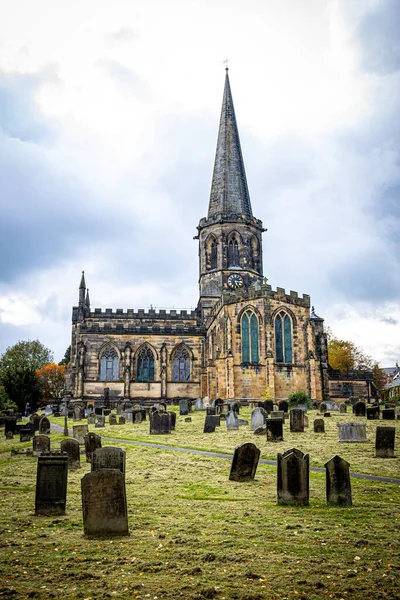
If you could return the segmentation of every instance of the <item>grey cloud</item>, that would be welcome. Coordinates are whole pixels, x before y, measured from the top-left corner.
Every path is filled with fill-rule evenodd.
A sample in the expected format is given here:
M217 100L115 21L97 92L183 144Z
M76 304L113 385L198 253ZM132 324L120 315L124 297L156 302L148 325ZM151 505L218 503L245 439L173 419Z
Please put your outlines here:
M120 85L124 87L124 89L139 95L145 95L148 91L148 87L135 72L117 61L106 59L99 59L96 64L105 71L110 78Z
M382 317L378 319L380 320L379 321L386 324L393 325L398 325L399 322L395 319L391 317Z
M110 32L107 36L107 38L112 45L114 45L117 43L130 42L136 40L137 36L135 32L132 28L127 27L123 27L116 31Z

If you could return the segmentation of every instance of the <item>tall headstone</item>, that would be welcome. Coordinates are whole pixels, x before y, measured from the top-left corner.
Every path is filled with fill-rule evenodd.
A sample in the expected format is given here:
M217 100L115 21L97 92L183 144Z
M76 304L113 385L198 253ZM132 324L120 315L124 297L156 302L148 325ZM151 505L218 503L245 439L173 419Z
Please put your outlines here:
M92 456L94 451L102 447L101 437L97 434L93 432L89 432L89 433L85 435L84 439L85 447L86 458L86 462L91 463L92 461Z
M341 423L337 424L339 437L339 442L367 442L366 433L366 424L364 423L348 422L350 423Z
M51 429L51 425L49 419L45 416L40 419L39 426L39 434L48 435L50 434Z
M50 438L46 435L39 434L34 437L33 438L33 455L36 456L40 456L45 453L49 453L50 451Z
M169 434L171 431L171 425L170 416L165 412L156 411L150 414L150 434Z
M77 440L72 438L68 438L61 441L60 445L61 451L67 454L68 460L68 468L73 469L80 468L80 446Z
M129 535L126 497L125 478L123 474L118 470L115 469L95 471L87 474L81 479L82 501L84 531L85 535L107 537Z
M260 455L260 451L254 443L245 443L235 448L230 471L229 480L242 482L249 481L254 479Z
M85 436L88 432L88 426L87 424L85 425L73 425L73 437L78 441L80 445L84 445L84 438Z
M253 431L258 428L263 427L264 427L265 419L264 414L264 410L260 408L256 408L252 411L251 416L251 428Z
M173 411L167 411L170 421L170 427L171 431L175 431L176 423L176 413Z
M180 415L188 415L189 411L188 399L182 399L179 401L179 405Z
M226 416L226 424L227 430L237 430L239 427L239 420L236 412L230 410Z
M122 449L117 447L108 446L103 448L97 448L92 455L92 471L97 471L107 469L116 469L124 473L126 468L126 453Z
M290 412L290 431L293 432L304 432L304 414L303 410L299 409L291 409Z
M342 458L336 455L327 462L325 463L326 475L326 493L327 503L331 505L352 505L352 500L349 463Z
M35 506L35 515L60 514L65 514L67 486L68 462L68 457L63 454L55 455L39 456L37 466Z
M215 432L217 417L216 415L209 415L207 414L205 418L204 430L203 431L204 433L208 433Z
M353 411L355 416L365 416L366 414L366 406L364 402L360 401L358 402L356 402L353 406Z
M293 448L282 454L278 453L277 457L278 461L277 478L277 500L278 504L296 505L309 505L309 455L304 453L297 449Z
M395 437L396 429L395 427L385 426L378 426L376 429L375 452L375 457L380 458L394 458Z
M313 423L314 431L316 433L325 433L325 424L324 419L320 418L316 419L315 419Z
M283 418L279 419L280 418L271 418L266 421L267 440L273 442L283 441L283 426L284 422Z

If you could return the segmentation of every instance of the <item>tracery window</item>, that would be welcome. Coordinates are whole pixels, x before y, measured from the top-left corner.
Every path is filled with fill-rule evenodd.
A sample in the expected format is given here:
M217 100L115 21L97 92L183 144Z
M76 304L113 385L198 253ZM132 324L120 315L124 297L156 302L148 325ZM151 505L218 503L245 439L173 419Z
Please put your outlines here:
M173 381L184 382L190 381L190 356L188 350L184 346L180 346L175 353L173 361Z
M152 351L148 346L144 346L140 351L138 356L137 363L137 382L147 382L154 381L154 355Z
M259 329L258 324L258 319L252 310L248 310L243 313L241 321L241 331L242 353L242 363L259 363L259 352L258 333Z
M210 267L211 269L215 269L217 268L218 250L218 246L216 240L213 240L211 244L210 253Z
M292 324L291 319L288 314L282 311L275 317L275 337L276 359L277 362L286 363L292 363Z
M118 376L119 362L118 355L116 351L112 346L108 346L103 352L101 357L100 366L100 381L118 381Z
M235 237L233 237L229 240L228 245L228 267L235 266L239 266L239 254L238 243Z

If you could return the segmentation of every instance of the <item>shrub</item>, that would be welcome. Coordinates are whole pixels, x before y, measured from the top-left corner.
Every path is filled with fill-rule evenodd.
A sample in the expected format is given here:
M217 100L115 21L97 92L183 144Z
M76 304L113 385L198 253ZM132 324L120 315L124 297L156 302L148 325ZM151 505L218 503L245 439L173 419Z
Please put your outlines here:
M299 405L306 405L309 409L311 406L311 401L310 399L304 391L296 391L288 395L288 400L290 404L294 406Z

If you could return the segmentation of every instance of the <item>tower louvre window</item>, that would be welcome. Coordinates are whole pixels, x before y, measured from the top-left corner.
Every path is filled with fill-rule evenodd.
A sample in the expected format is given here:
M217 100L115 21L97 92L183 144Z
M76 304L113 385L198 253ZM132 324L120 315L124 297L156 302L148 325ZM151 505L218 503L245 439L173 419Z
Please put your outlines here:
M242 348L242 363L259 363L258 323L258 319L252 310L247 310L243 315L241 321L241 328L242 336L241 334Z
M100 365L100 381L118 381L118 375L119 361L117 353L114 348L109 346L104 350L102 355Z
M185 347L179 347L174 356L173 365L173 381L184 382L190 381L190 358L189 353Z
M154 354L148 346L146 346L141 349L137 361L137 382L147 382L154 381Z
M234 266L239 266L239 254L238 243L235 237L234 237L229 241L228 246L228 265L229 267Z
M292 363L292 323L288 314L282 311L275 317L275 340L276 358L276 362L285 363Z
M211 270L217 268L218 250L217 242L214 239L211 244L210 259Z

